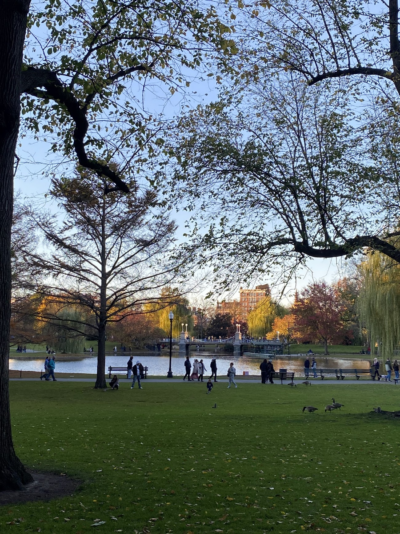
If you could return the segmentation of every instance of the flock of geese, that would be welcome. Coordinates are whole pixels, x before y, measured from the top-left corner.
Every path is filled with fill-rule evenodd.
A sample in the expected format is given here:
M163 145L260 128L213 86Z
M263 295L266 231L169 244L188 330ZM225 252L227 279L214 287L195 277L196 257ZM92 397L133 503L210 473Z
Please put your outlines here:
M329 404L325 406L325 412L329 411L330 412L334 410L339 409L344 406L343 404L336 402L334 398L332 398L332 404ZM312 413L318 410L318 408L311 406L305 406L302 411L304 412L306 411Z

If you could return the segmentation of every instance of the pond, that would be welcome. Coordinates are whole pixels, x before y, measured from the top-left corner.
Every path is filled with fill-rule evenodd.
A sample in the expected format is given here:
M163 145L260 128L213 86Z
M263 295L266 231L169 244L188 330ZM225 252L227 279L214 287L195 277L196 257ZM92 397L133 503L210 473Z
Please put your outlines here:
M234 362L239 377L246 370L251 374L260 374L259 367L263 357L257 358L239 357L231 355L217 355L218 375L225 376L230 362ZM57 361L56 355L56 372L69 373L84 373L95 374L97 367L97 357L89 357L71 361ZM334 358L316 357L317 368L370 369L370 360L359 359L355 360ZM166 375L169 367L169 356L135 355L133 362L139 361L149 368L149 375ZM291 356L281 356L272 361L276 371L282 368L286 369L290 372L295 372L297 376L303 375L305 357ZM44 367L44 359L10 359L10 369L17 370L35 371L40 372ZM172 355L172 369L174 376L181 376L185 375L184 366L184 356ZM106 360L106 370L110 366L122 367L127 365L128 356L107 355ZM199 355L192 353L190 358L193 365L194 358L202 358L207 369L206 376L210 371L210 363L215 354L203 352Z

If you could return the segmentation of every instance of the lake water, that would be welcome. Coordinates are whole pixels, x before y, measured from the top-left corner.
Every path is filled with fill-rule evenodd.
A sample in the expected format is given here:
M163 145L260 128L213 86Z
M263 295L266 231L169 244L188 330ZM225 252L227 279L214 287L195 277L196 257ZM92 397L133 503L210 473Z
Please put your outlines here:
M242 375L245 370L252 374L260 374L259 368L262 358L235 357L231 355L222 355L217 357L218 375L225 376L230 362L234 362L238 375ZM56 356L56 372L68 373L72 375L76 373L86 373L95 374L97 367L97 358L93 357L70 361L58 361ZM317 368L370 369L370 361L361 359L353 360L317 357ZM166 375L169 368L169 356L153 356L149 355L135 356L133 362L139 361L149 368L149 375ZM286 369L290 372L295 372L297 376L303 375L305 357L287 356L273 360L273 364L276 371L282 368ZM10 359L10 369L35 371L39 372L44 369L44 361L42 358L25 360L19 359ZM173 354L172 361L172 369L174 376L181 376L185 375L184 364L185 358ZM108 355L106 359L106 370L110 366L125 367L129 356L122 356ZM193 365L194 358L202 358L208 371L204 374L210 373L210 363L215 354L202 352L199 356L192 353L190 358Z

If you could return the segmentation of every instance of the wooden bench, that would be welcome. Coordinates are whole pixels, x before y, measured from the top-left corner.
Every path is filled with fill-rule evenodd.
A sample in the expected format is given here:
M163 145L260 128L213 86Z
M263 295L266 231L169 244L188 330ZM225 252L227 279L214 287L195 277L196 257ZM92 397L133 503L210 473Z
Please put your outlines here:
M283 381L284 380L290 380L292 384L294 381L294 372L280 371L275 371L272 375L272 379L279 379L281 382L282 385Z
M127 367L115 367L109 366L108 368L109 374L109 378L111 378L112 373L119 372L125 372L128 379L128 371ZM143 379L147 379L147 376L148 368L146 365L144 368L144 372L143 376L140 377Z
M346 375L354 374L357 380L359 380L360 376L364 374L370 374L371 378L373 378L374 370L375 369L369 369L371 370L365 369L346 369L344 370L340 369L340 377L343 381Z

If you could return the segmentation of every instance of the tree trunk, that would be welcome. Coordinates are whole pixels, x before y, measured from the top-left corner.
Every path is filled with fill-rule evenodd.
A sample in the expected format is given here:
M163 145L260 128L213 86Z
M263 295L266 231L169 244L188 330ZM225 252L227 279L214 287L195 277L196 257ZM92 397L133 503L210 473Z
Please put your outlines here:
M324 340L324 355L329 355L328 348L328 344L327 340Z
M100 319L98 330L98 345L97 368L97 376L95 386L95 388L107 388L105 370L105 348L106 334L105 323Z
M11 305L11 230L13 207L13 174L15 150L18 136L20 109L20 81L22 66L22 54L26 28L27 16L30 0L0 0L0 159L0 408L0 491L22 489L23 485L33 481L32 476L27 472L15 453L12 438L9 401L9 375L8 370Z
M106 232L105 228L106 216L106 207L105 198L103 197L101 232L101 278L100 301L100 309L98 327L98 346L97 375L95 388L105 388L107 387L105 375L105 351L106 335L107 313L107 276L106 267L107 263L106 256Z

